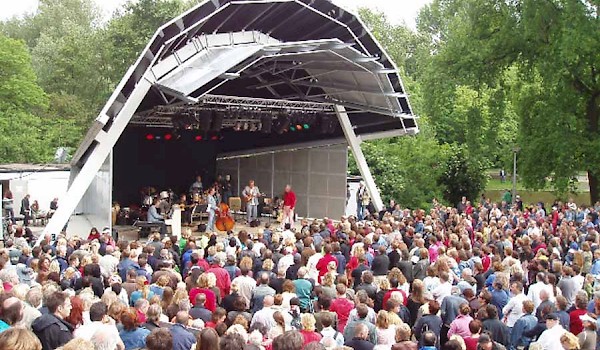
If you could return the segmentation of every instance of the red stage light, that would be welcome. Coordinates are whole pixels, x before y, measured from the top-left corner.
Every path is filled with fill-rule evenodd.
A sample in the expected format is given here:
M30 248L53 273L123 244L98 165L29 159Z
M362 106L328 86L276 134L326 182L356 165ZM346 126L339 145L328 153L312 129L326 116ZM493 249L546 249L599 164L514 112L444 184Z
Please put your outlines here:
M201 135L197 135L196 137L195 135L195 140L198 141L202 141L202 139L203 139Z
M296 129L298 130L302 130L303 129L302 125L296 125Z
M154 135L152 134L147 134L146 137L147 140L152 140L154 139Z
M218 140L220 138L216 135L215 135L211 137L211 140L214 141Z
M168 133L164 135L164 139L168 141L172 139L173 137L173 135L169 133Z

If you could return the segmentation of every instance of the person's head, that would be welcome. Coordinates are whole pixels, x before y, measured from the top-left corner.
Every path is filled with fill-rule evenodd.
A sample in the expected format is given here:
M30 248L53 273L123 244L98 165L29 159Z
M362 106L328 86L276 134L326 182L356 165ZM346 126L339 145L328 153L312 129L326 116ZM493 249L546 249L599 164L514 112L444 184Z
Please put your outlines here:
M308 313L305 313L301 315L301 321L302 329L306 331L315 331L315 326L316 322L315 318L312 314Z
M0 349L7 350L42 350L42 345L38 337L34 333L29 330L15 327L12 327L0 333Z
M573 334L573 333L569 332L565 332L565 333L561 335L560 340L561 346L562 344L563 349L568 350L577 350L581 348L579 342L578 337Z
M273 341L272 346L273 350L301 350L303 345L304 338L298 331L292 330L284 333L276 337Z
M481 331L483 326L481 321L477 319L470 321L469 325L469 329L472 335L479 334L480 334Z
M62 319L66 318L70 315L72 307L70 298L69 298L68 294L58 291L49 295L45 302L45 306L47 307L50 313Z
M108 309L107 305L103 302L97 302L93 304L92 304L89 310L90 320L93 321L103 321L107 315L108 313Z
M459 310L461 315L465 315L465 316L470 314L471 310L468 303L462 303L461 305L460 303Z
M359 323L355 326L354 333L354 337L357 338L365 340L369 337L369 330L365 324L363 323Z
M90 340L94 345L94 350L116 350L118 343L119 339L115 337L113 332L111 332L109 328L105 327L99 327L92 336Z
M0 309L0 319L9 325L14 325L23 319L23 311L24 305L22 301L16 297L8 297L1 302Z
M435 333L431 331L427 331L422 335L423 341L423 345L426 346L435 346L437 341L437 337Z
M360 319L365 319L368 315L369 309L367 305L363 304L360 304L356 306L357 314Z
M575 302L575 306L579 309L583 309L584 311L587 307L588 303L588 298L586 293L582 291L576 295Z
M121 324L122 324L125 331L134 331L139 325L137 314L135 308L128 308L123 311L120 318Z
M177 324L181 324L182 325L187 326L190 319L189 315L187 311L181 311L177 312L175 320Z
M591 330L595 332L597 327L596 324L596 319L589 314L585 314L585 315L580 316L580 321L581 319L584 329L586 329Z
M389 328L391 322L390 318L390 314L386 311L384 310L380 310L377 315L376 322L376 326L381 329L385 329Z
M173 338L171 333L168 329L164 328L156 328L147 336L145 341L146 343L146 348L149 350L169 350L173 348Z
M523 301L523 306L522 311L526 314L531 314L534 312L535 308L534 302L530 300L527 300Z
M210 328L206 328L199 332L196 339L196 350L219 350L220 345L219 342L219 335L214 329ZM148 349L151 350L153 349Z
M493 348L493 341L489 335L487 334L483 334L479 337L478 342L478 346L476 347L480 350L492 350Z
M220 350L236 350L243 349L245 342L241 335L235 332L231 332L226 334L222 336L219 342L219 346Z
M270 295L268 295L264 297L263 302L263 307L266 308L273 306L274 302L274 297Z
M550 329L557 325L559 323L559 319L558 315L554 313L551 313L547 315L546 314L545 319L547 329Z
M411 329L409 325L405 323L400 324L402 325L397 326L395 335L395 339L397 343L399 343L405 341L410 341L410 340L412 333Z
M153 304L148 307L148 309L146 313L146 318L148 322L158 322L162 313L162 307L158 304Z

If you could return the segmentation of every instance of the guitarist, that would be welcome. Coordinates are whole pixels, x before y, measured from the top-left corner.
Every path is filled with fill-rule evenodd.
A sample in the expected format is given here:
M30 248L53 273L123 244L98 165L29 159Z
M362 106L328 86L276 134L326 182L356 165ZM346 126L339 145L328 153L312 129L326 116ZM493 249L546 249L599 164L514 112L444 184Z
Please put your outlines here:
M255 184L254 180L250 180L248 186L247 185L241 194L245 197L247 209L247 224L250 224L252 221L257 220L258 210L258 205L259 203L258 198L260 194L259 188Z

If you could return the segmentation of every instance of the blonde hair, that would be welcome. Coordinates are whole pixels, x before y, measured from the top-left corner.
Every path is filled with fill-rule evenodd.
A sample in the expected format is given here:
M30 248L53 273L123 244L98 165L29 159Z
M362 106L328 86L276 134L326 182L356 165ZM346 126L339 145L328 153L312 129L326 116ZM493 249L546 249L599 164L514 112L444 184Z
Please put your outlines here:
M569 350L576 350L580 349L580 345L577 336L570 332L565 332L560 338L561 345L563 345L563 348Z
M312 314L306 313L301 315L301 321L302 329L308 331L315 331L316 320L314 316Z
M389 328L391 322L390 321L390 317L388 312L384 310L380 310L377 315L376 322L376 326L381 329L385 329Z
M64 345L63 344L62 350L95 350L94 344L91 341L85 340L81 338L73 338L73 339Z
M26 329L21 328L11 327L5 331L0 334L0 344L3 344L3 349L10 350L42 350L42 345L40 341L36 335L32 332Z
M148 286L147 282L148 282L146 277L144 276L139 276L137 277L136 278L136 284L138 289L142 294L142 298L147 300L150 292L149 284Z
M334 273L330 272L328 272L323 276L322 285L327 286L334 286L335 281L335 277Z

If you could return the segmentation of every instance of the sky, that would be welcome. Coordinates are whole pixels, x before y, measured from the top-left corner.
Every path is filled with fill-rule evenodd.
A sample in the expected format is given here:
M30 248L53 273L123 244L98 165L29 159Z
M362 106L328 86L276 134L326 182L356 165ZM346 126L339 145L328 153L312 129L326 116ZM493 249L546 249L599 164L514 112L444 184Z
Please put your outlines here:
M392 23L399 24L403 22L413 29L415 28L415 20L419 10L423 6L430 3L433 0L332 0L335 4L350 10L355 10L359 7L366 7L384 12ZM28 12L33 12L37 8L38 0L0 0L0 20L6 19L16 15L21 15ZM124 4L127 0L94 0L103 11L107 17L116 9Z

